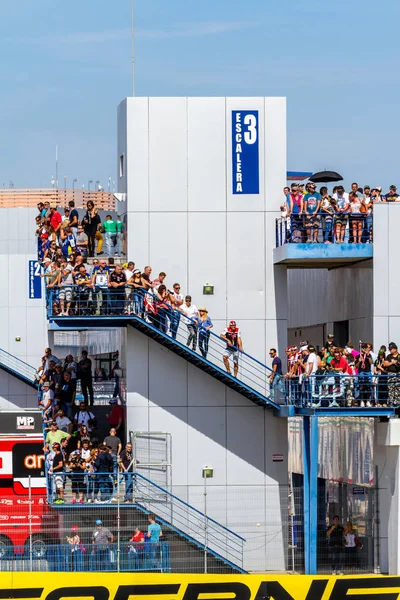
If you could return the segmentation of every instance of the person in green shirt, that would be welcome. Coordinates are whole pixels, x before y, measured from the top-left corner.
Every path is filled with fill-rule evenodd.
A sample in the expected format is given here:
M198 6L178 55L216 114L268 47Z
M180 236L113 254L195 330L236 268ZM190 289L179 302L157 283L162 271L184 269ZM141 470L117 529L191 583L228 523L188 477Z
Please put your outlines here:
M113 219L111 215L107 215L105 220L102 225L102 228L105 233L105 242L107 253L109 257L114 256L114 245L116 240L117 232L117 223Z
M123 242L123 231L124 225L122 221L121 222L121 218L118 214L117 218L116 227L117 232L116 237L116 255L118 256L122 256Z
M57 423L54 420L50 425L50 430L47 434L45 442L45 446L44 451L47 452L52 451L52 447L55 442L60 443L65 439L70 439L71 435L65 432L58 429Z

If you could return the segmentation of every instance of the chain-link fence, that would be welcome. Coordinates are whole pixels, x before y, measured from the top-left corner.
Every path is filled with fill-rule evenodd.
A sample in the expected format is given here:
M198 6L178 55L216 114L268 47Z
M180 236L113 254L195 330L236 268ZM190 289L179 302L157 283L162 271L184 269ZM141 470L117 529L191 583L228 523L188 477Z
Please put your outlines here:
M203 573L228 573L241 571L304 573L304 547L303 494L301 475L293 476L291 485L191 486L173 487L172 492L165 490L138 474L134 474L132 498L125 502L126 482L122 477L116 482L110 479L108 500L88 503L88 492L84 490L82 502L72 503L72 474L65 474L64 504L55 505L45 497L33 493L3 497L0 501L0 570L5 571L141 571ZM379 570L379 532L377 528L376 505L377 489L319 480L317 553L318 557L318 572L369 573ZM163 533L159 538L152 531L149 513L153 513ZM339 518L338 523L333 522L336 514Z

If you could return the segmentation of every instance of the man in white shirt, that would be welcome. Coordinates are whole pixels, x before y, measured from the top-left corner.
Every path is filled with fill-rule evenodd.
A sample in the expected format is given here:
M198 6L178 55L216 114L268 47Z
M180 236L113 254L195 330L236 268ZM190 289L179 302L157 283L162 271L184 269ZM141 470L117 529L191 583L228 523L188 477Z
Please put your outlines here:
M191 320L194 316L198 316L198 310L196 306L191 302L192 299L190 295L185 296L185 302L180 306L179 310L187 317L186 322L189 334L187 340L187 344L188 348L192 342L193 351L196 351L197 343L197 327L196 322Z
M318 358L315 349L311 344L307 348L308 356L306 364L306 374L309 379L311 386L311 403L315 393L315 389L316 379L315 374L318 369Z
M180 292L181 287L179 283L175 283L173 286L173 291L170 297L172 307L172 311L170 314L170 326L171 338L176 339L178 329L181 315L179 311L180 308L183 304L183 296Z
M64 415L64 411L61 409L57 412L56 421L58 427L60 431L63 431L70 434L72 433L72 423L68 417Z
M87 428L90 434L93 430L93 426L88 423L95 419L94 414L88 410L87 406L84 402L80 402L79 410L74 417L74 421L79 429L81 425L85 425Z

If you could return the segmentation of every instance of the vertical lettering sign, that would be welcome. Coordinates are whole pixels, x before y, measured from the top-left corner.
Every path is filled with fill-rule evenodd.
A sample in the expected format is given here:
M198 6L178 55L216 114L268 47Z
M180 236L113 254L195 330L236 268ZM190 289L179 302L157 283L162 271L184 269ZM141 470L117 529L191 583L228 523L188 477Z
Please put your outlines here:
M42 284L40 275L41 271L41 267L39 262L35 260L29 260L29 299L42 299Z
M232 142L233 194L259 194L259 124L258 111L232 111Z

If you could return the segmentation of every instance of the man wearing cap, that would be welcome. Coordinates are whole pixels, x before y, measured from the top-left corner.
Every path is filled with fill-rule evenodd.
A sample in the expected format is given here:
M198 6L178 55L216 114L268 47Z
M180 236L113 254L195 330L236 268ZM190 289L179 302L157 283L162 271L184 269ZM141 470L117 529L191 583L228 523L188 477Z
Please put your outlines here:
M397 190L396 185L391 185L389 191L384 197L384 198L386 202L395 202L399 201L399 195L397 194Z
M330 351L334 346L335 348L336 344L334 340L334 334L329 333L327 337L328 338L326 343L324 347L327 351Z
M237 326L235 321L231 320L227 328L225 328L220 337L226 341L226 347L225 351L223 355L223 361L227 372L231 375L231 371L229 362L229 358L232 357L233 361L234 369L234 377L237 377L238 372L239 368L239 351L243 353L243 349L240 330Z
M337 187L337 192L333 194L333 198L336 204L336 212L334 220L335 226L334 228L335 232L335 241L339 243L343 243L344 241L345 232L348 219L348 215L350 208L349 194L344 191L344 187L341 185Z
M322 197L316 190L316 184L312 182L309 185L309 191L303 198L301 209L301 213L305 214L305 226L307 237L306 243L310 243L313 242L318 243L318 233L320 222L319 212L320 210Z
M47 433L45 443L44 452L48 452L52 450L52 445L56 442L60 443L64 438L68 439L72 436L65 432L59 430L56 421L52 421L50 425L50 431Z
M66 416L65 415L63 409L59 408L61 409L57 412L56 418L56 422L59 430L70 434L72 433L72 428L73 426L71 420Z
M92 554L94 557L96 570L103 570L109 564L109 544L114 542L114 537L108 528L103 526L102 520L98 519L96 522L96 526L92 535Z

